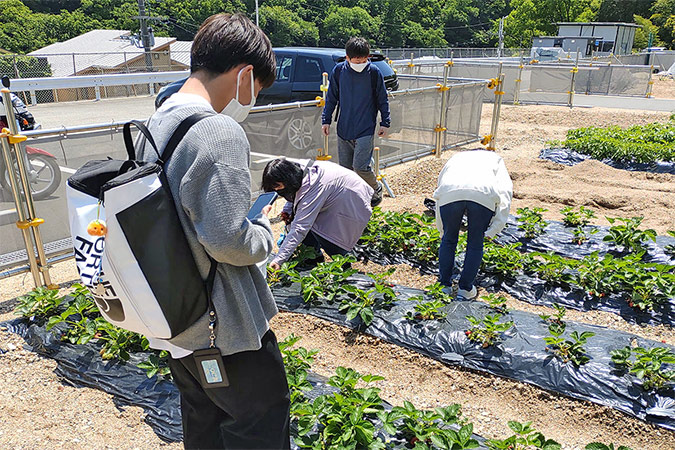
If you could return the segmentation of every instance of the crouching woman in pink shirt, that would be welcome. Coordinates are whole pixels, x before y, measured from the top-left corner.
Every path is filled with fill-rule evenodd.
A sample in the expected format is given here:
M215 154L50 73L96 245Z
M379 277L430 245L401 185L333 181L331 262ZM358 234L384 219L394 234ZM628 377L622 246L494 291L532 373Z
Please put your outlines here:
M274 191L287 200L281 216L290 225L290 229L270 267L277 270L281 264L291 257L297 247L302 243L313 247L319 252L321 248L329 255L346 254L353 249L363 232L372 214L371 201L374 191L359 175L332 162L310 160L302 165L285 159L276 159L268 163L263 172L262 189L266 192Z

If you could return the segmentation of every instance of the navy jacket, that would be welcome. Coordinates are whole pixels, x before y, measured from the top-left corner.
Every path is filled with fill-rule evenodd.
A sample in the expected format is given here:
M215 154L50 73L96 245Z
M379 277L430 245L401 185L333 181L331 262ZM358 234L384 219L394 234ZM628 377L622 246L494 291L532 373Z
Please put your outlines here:
M339 103L339 115L337 126L337 135L342 139L351 140L370 135L374 135L378 110L381 115L380 125L384 127L390 127L390 110L383 75L376 66L371 63L361 72L357 72L350 67L349 62L345 61L336 65L331 73L326 103L322 116L322 124L330 124L333 112Z

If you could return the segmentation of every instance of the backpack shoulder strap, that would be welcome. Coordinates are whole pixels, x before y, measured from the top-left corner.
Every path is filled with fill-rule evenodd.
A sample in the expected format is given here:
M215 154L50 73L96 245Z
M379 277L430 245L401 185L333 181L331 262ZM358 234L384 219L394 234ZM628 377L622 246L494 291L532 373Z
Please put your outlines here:
M131 125L134 125L144 136L151 145L159 159L160 155L155 142L151 134L143 122L133 120L129 122L124 124L123 129L123 136L128 157L129 160L135 160L136 156L133 139L131 135Z
M195 113L183 120L179 125L171 136L159 159L159 163L166 164L171 157L176 148L191 127L200 121L215 114L204 111L201 112Z

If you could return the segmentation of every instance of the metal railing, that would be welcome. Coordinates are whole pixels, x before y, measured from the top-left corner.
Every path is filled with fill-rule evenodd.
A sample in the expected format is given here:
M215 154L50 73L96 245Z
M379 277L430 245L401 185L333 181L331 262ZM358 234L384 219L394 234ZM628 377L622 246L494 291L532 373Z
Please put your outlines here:
M405 77L400 81L409 87L389 94L392 111L392 128L387 138L378 140L374 157L378 162L376 169L379 178L386 183L383 168L431 154L440 155L441 151L480 140L479 130L482 99L487 79L468 80L445 77L431 84L429 77ZM254 107L248 119L242 123L251 144L251 163L252 183L255 187L267 162L279 156L299 159L323 156L337 156L335 133L331 134L330 139L319 139L323 98L319 97L315 100ZM0 254L0 278L31 271L36 286L50 284L49 269L51 263L73 257L73 248L69 238L69 223L66 212L64 188L63 184L55 197L44 201L46 206L19 217L16 225L37 219L36 214L41 212L47 224L43 226L49 238L45 246L39 238L30 242L23 240L24 251L13 250L14 258L11 263L3 262ZM64 144L72 151L67 159L75 168L90 159L101 159L109 155L121 159L126 157L121 137L124 121L101 124L31 131L24 133L30 146L60 145L63 152L63 161L67 161ZM18 181L12 188L17 212L22 211L26 204L22 203L23 192L28 192L23 202L33 201L30 189L21 188ZM26 143L17 143L13 155L4 156L18 160ZM0 223L7 228L2 233L10 239L15 223ZM37 223L21 234L38 233ZM75 172L60 160L62 171ZM290 132L298 130L309 134L298 137ZM25 171L14 176L23 178L25 187L27 181ZM2 135L3 146L10 142L11 137ZM493 119L493 128L498 125L498 114ZM12 167L13 160L6 167Z
M119 74L91 75L64 77L32 78L14 79L10 80L13 92L28 92L30 100L29 104L34 105L38 103L36 92L51 92L51 99L59 101L59 92L63 90L77 90L93 88L93 98L100 101L102 95L102 88L104 97L110 96L106 89L115 86L122 86L126 87L142 85L147 86L147 92L150 96L155 94L155 85L160 84L165 84L185 78L189 76L189 71L175 71L171 72L154 72ZM79 91L82 97L87 97Z

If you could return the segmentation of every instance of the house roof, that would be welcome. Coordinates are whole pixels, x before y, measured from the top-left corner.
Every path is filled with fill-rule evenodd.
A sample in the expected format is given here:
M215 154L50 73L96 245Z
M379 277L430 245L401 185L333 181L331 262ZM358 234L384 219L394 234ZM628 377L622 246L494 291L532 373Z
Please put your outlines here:
M171 43L170 47L171 57L172 60L180 64L182 64L188 67L190 66L191 58L191 51L192 41L176 41Z
M643 26L632 23L616 22L558 22L555 24L559 26L562 25L571 25L582 26L580 25L587 26L621 26L639 28Z
M143 47L137 39L131 35L131 31L119 30L93 30L63 42L58 42L29 53L28 55L46 57L52 69L53 77L70 76L90 67L111 68L124 64L126 55L126 61L136 58L144 53ZM176 38L166 37L155 37L155 43L151 50L156 50L174 42Z

